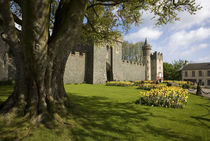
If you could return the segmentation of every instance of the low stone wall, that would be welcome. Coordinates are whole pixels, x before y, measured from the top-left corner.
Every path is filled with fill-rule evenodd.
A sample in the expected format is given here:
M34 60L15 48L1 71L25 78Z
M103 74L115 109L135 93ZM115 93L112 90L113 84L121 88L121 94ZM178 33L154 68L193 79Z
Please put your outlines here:
M74 53L70 53L69 57L67 61L64 75L64 82L65 84L70 83L83 83L85 80L85 55L86 57L85 53L82 53L76 52Z

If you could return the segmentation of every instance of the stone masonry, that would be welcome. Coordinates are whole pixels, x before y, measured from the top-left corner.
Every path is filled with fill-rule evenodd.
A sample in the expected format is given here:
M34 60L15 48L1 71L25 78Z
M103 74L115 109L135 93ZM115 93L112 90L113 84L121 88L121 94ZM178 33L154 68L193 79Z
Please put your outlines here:
M163 79L163 57L162 53L155 52L151 55L151 46L147 43L146 39L143 48L143 63L130 62L126 60L122 60L122 44L118 43L115 47L107 46L98 46L92 42L87 45L81 44L81 43L76 46L72 50L67 61L64 76L64 84L71 83L86 83L95 84L104 83L107 81L125 81L156 80ZM10 79L9 67L8 63L5 58L7 55L7 50L6 46L3 41L0 40L0 81Z
M66 70L64 76L64 83L81 83L85 82L93 84L104 83L107 81L127 81L150 80L158 80L163 79L163 57L162 53L155 52L151 55L151 46L147 43L146 39L143 48L143 64L122 60L122 44L118 42L118 45L114 47L104 46L100 47L95 44L90 45L81 47L74 52L75 55L70 54L68 61L66 65ZM79 54L83 54L84 55L79 57Z

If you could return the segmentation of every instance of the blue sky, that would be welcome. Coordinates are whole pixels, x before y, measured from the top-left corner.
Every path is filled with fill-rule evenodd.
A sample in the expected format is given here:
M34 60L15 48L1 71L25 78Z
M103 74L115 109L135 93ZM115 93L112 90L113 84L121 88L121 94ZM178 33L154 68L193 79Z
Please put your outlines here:
M162 52L164 56L164 62L171 62L180 59L187 60L193 63L200 62L210 62L210 0L197 0L195 1L203 7L200 11L198 11L196 15L191 15L186 12L179 13L180 21L179 21L158 27L155 26L155 21L151 19L154 16L150 13L145 13L143 16L143 23L138 26L133 26L128 33L123 36L124 40L134 43L140 41L144 41L146 37L149 43L152 47L152 51Z

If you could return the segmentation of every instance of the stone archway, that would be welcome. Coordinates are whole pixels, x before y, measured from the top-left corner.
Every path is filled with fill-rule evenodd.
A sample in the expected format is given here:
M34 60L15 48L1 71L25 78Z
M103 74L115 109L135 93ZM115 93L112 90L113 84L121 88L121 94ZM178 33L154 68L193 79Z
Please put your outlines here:
M113 81L113 74L112 69L110 64L106 62L106 71L107 77L107 81Z

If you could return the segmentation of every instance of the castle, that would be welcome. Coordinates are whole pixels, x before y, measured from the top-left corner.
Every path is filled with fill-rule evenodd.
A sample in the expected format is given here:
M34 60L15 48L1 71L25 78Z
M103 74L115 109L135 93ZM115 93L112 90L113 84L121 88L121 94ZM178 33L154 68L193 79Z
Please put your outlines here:
M82 46L75 48L69 56L68 60L66 64L65 72L64 77L64 83L82 83L84 82L93 84L104 83L107 81L127 81L150 80L158 80L163 79L163 57L162 53L157 52L151 53L151 47L148 43L146 38L143 48L142 46L143 54L143 63L139 63L122 60L122 45L120 42L117 46L113 47L108 46L104 47L99 46L98 48L96 44L92 44L88 46Z
M97 47L97 45L93 43L88 45L79 45L72 49L66 64L65 72L64 77L64 83L88 83L93 84L104 83L107 81L127 81L150 80L156 80L163 79L163 57L162 53L155 52L151 55L151 46L147 43L146 39L143 48L143 63L139 63L122 60L122 43L118 43L116 47L105 46L103 47ZM0 81L5 80L9 80L14 79L14 68L11 67L11 63L9 62L9 58L6 52L8 48L4 42L0 38Z

